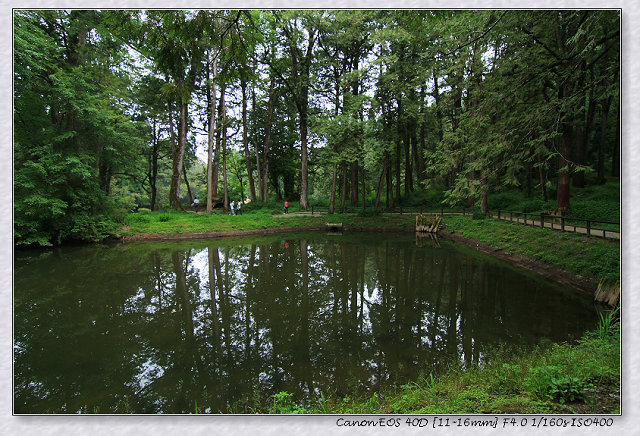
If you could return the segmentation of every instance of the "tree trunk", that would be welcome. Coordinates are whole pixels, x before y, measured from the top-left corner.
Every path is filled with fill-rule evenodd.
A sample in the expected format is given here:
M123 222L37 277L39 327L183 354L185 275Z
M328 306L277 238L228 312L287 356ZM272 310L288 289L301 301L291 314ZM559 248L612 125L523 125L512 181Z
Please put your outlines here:
M404 189L405 197L409 197L410 193L412 189L412 169L410 149L410 143L408 133L405 125L402 142L403 141L404 146L405 158L405 174Z
M265 142L263 162L263 186L262 201L267 203L268 197L268 186L269 164L269 159L272 125L272 121L274 105L273 98L273 93L275 85L275 77L272 72L269 89L269 96L267 116L267 122L265 136Z
M185 183L186 188L187 188L189 200L189 204L193 204L193 196L191 191L190 188L187 176L187 174L184 159L183 160L182 167L182 171Z
M151 200L150 209L154 212L156 203L157 193L157 188L156 184L158 169L158 140L156 128L156 121L154 118L153 125L153 148L151 158L151 167L149 176L149 180L151 192Z
M620 97L618 93L617 97L617 109L616 128L616 132L614 145L614 149L612 159L612 173L613 177L620 177Z
M209 116L207 169L207 190L206 207L207 213L211 213L213 209L213 197L217 195L217 181L215 184L215 192L214 189L214 136L216 129L216 86L215 81L212 80L208 95L210 116ZM217 55L213 61L213 76L214 80L217 76ZM208 78L211 71L207 71Z
M541 158L539 154L538 156L539 172L539 176L542 195L542 199L546 202L547 200L546 179L544 171L544 166Z
M575 134L574 157L573 161L579 165L584 165L585 161L585 150L584 129L584 125L581 119L577 119L575 123ZM585 182L584 171L575 171L574 169L572 177L572 183L574 187L584 188Z
M439 90L438 79L435 68L433 71L434 89L434 94L433 94L436 104L436 115L438 127L438 133L439 141L443 141L443 136L442 115L440 105L440 95Z
M241 80L242 96L242 112L243 134L243 139L245 154L245 160L248 178L249 186L249 193L251 201L255 202L256 200L255 186L253 177L253 173L250 156L249 147L247 125L246 80ZM243 197L240 201L244 201Z
M481 210L484 215L488 215L488 183L486 175L483 174L481 178Z
M300 114L301 158L301 174L300 197L300 201L299 206L301 210L307 210L309 206L308 199L308 160L307 137L307 118L306 107L304 112Z
M220 116L221 144L222 148L223 170L223 177L224 199L224 207L225 211L229 212L228 176L227 178L226 152L226 131L227 129L225 119L226 114L225 101L225 91L224 86L221 90L220 105Z
M361 173L362 196L362 209L364 213L366 209L366 204L365 177L365 171L364 166L362 166Z
M560 151L558 159L558 175L557 198L556 211L561 214L568 214L570 209L570 187L571 171L570 162L571 144L572 140L571 135L571 129L566 121L563 125L563 134L560 140Z
M184 156L186 145L186 141L188 114L188 103L183 101L180 103L180 115L178 129L178 139L177 146L174 146L172 152L172 173L170 189L170 208L176 210L183 210L180 200L180 182Z
M216 117L215 144L213 161L212 184L212 196L218 199L219 170L220 164L220 154L222 147L222 128L224 121L224 114L223 110L224 104L224 95L226 91L226 85L222 84L220 92L221 96L218 106Z
M395 199L399 205L401 201L401 195L400 191L401 187L401 166L400 164L402 151L401 150L401 142L400 138L396 138L396 147L395 170L396 174Z
M263 185L262 170L260 153L259 149L260 149L259 143L254 138L254 143L256 163L256 170L258 182L258 194L260 197L261 201L264 201L263 192ZM256 111L256 100L255 83L255 79L252 83L252 108L254 115Z
M341 212L344 212L348 186L347 183L347 170L346 163L343 163L342 168L342 184L341 203L340 208Z
M382 191L383 182L385 181L386 169L386 159L384 160L382 172L380 177L377 189L377 191L375 203L375 209L378 209Z
M389 209L394 207L395 205L393 194L393 178L391 166L391 159L388 152L385 155L385 168L387 168L386 177L386 208Z
M337 173L337 163L334 163L333 170L332 181L331 196L329 208L328 214L332 214L334 213L335 203L336 189Z
M357 205L358 201L358 170L359 168L358 161L356 161L351 163L351 195L350 202L353 206Z
M600 136L599 146L598 150L597 173L598 183L601 184L605 183L606 181L604 174L604 153L606 141L607 132L608 116L613 96L608 96L603 103Z

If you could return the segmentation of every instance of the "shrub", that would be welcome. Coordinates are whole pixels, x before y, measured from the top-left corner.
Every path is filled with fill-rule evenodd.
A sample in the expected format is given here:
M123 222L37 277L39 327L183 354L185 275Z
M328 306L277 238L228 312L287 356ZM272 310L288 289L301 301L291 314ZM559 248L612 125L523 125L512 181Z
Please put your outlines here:
M485 214L480 210L474 210L472 217L475 220L481 220L486 218Z
M381 215L382 211L383 210L377 209L365 209L364 211L360 210L360 212L358 212L357 216L362 217L376 217Z
M568 376L561 376L552 378L549 393L552 398L562 403L577 401L584 397L584 391L588 384L574 377Z
M268 413L275 414L299 414L306 413L304 409L298 407L293 400L293 394L285 391L281 391L273 395L273 403Z
M551 365L530 368L528 377L525 378L525 385L531 393L539 399L546 400L551 396L549 394L551 386L551 380L559 376L561 369L559 366Z

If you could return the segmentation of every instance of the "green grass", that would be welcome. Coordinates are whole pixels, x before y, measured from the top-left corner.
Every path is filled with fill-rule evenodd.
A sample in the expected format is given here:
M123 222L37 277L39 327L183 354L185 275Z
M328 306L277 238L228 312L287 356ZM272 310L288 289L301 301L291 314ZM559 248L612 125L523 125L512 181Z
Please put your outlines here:
M509 255L514 255L544 263L567 272L583 276L596 281L603 279L620 279L620 241L603 239L531 226L493 219L475 220L468 217L451 216L444 219L446 230L488 245Z
M287 215L281 213L273 214L271 208L264 208L245 212L240 216L233 216L216 211L210 215L181 212L149 212L128 214L124 218L124 226L117 231L120 236L128 236L150 234L159 234L221 232L263 229L319 227L328 222L340 222L345 226L359 228L406 228L414 225L415 219L412 215L394 216L359 216L355 214L314 215L294 216L292 211Z

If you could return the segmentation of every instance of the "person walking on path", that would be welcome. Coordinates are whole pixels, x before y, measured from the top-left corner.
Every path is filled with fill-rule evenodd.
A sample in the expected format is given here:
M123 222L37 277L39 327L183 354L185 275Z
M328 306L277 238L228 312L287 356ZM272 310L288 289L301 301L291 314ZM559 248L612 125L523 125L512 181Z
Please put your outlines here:
M230 209L232 217L234 214L235 216L234 207L234 201L231 201L230 205Z
M241 215L242 213L241 207L242 201L239 200L237 204L237 215Z
M194 199L192 205L194 208L196 213L198 213L199 203L199 201L197 197L195 198Z
M289 204L288 201L285 201L284 206L284 210L285 214L289 214L288 213Z

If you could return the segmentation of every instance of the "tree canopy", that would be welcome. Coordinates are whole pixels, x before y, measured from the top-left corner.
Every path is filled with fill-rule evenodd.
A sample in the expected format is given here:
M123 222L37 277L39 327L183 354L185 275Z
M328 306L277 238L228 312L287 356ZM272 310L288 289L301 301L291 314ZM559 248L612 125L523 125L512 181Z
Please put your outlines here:
M119 215L135 208L182 209L194 196L207 197L207 212L238 199L260 202L297 200L303 210L315 202L328 201L331 213L349 205L397 207L419 192L439 192L444 204L482 208L486 213L488 196L506 189L519 189L539 198L556 198L556 213L567 213L571 206L571 188L619 176L620 10L140 10L14 10L14 225L15 243L46 245L71 240L98 240Z

